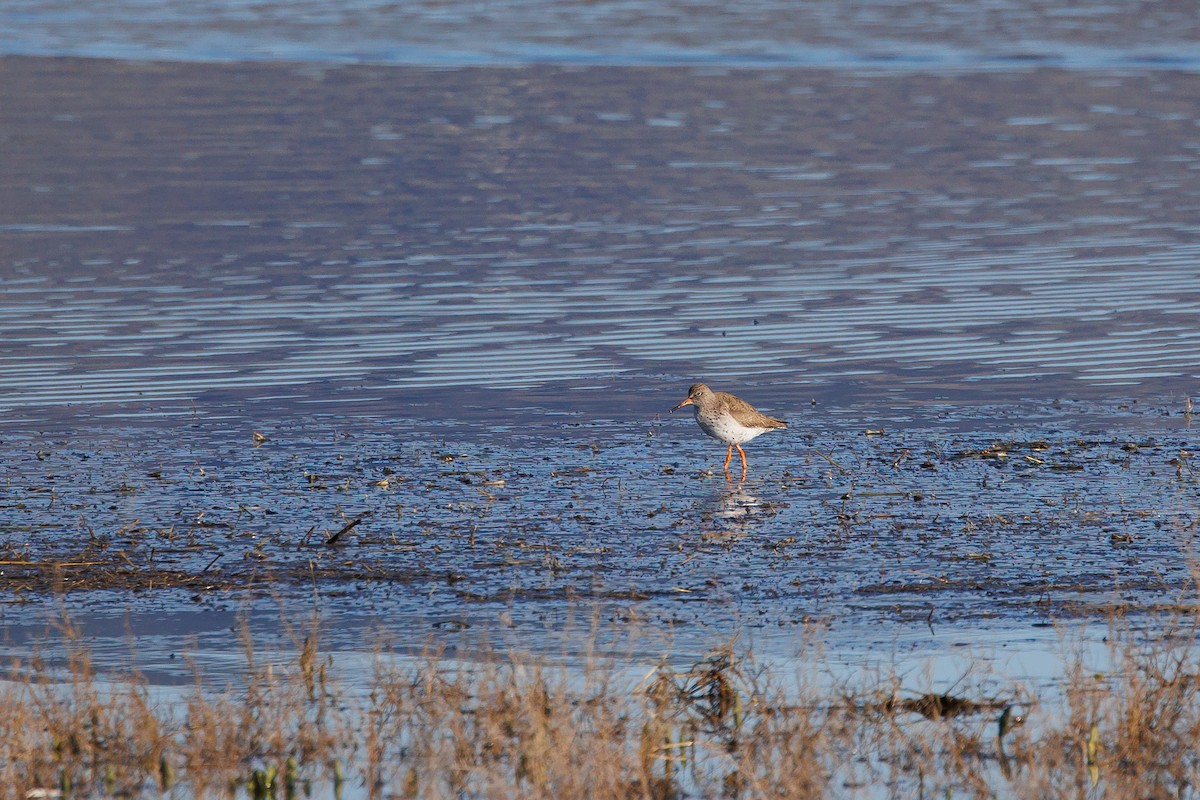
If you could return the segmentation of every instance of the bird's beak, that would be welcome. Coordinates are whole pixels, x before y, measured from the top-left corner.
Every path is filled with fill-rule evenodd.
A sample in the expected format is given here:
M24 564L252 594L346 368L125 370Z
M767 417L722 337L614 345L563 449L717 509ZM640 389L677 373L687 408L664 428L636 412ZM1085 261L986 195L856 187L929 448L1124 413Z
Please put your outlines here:
M674 407L670 409L670 413L680 409L687 405L693 404L692 398L688 397Z

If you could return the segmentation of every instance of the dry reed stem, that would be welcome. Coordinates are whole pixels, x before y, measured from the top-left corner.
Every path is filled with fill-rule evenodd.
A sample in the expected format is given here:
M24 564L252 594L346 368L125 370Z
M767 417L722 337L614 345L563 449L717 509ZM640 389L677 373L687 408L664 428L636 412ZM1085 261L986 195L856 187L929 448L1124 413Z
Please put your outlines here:
M30 790L61 790L71 796L296 796L305 786L338 784L343 773L354 796L530 798L837 797L879 796L1056 797L1189 796L1200 777L1194 743L1200 739L1200 660L1192 627L1180 627L1147 642L1114 625L1113 670L1099 677L1073 657L1058 695L1037 706L1030 723L998 740L994 699L943 695L925 695L903 701L896 676L882 677L879 690L819 689L801 675L793 684L726 649L685 671L661 665L639 684L620 677L619 665L591 662L565 670L537 657L495 653L480 661L448 660L434 649L413 663L380 652L365 688L348 694L337 686L321 653L317 621L286 629L294 644L289 657L266 659L244 627L241 684L219 691L198 677L180 705L163 699L137 672L99 676L76 631L65 618L57 628L56 662L39 655L14 660L0 689L0 798L24 798Z

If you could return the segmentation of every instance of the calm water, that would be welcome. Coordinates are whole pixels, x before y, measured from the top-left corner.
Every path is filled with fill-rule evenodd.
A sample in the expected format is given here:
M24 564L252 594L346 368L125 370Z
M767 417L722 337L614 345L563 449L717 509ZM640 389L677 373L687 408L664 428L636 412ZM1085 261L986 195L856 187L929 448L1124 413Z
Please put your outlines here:
M1010 3L596 4L579 5L107 4L103 14L74 4L30 1L0 7L0 533L8 562L95 562L186 583L181 590L112 587L68 593L66 603L111 643L129 623L173 653L182 630L217 652L239 607L264 619L320 601L350 646L377 624L409 646L466 629L567 651L579 620L643 629L695 652L740 630L761 648L786 655L806 627L820 622L844 654L896 645L938 654L955 641L1027 641L1055 622L1188 602L1197 483L1189 461L1195 437L1183 407L1197 380L1200 226L1200 78L1191 9ZM745 485L709 473L723 449L666 412L696 378L739 392L793 427L754 442ZM5 565L14 595L3 616L14 640L36 635L47 596L34 568ZM340 548L323 548L324 536L366 514Z

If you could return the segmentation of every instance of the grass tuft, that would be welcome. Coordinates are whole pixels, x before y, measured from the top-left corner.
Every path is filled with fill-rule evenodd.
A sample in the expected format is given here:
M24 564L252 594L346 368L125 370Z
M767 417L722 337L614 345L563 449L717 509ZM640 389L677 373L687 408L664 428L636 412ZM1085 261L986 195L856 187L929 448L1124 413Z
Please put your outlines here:
M219 691L199 678L176 696L152 687L136 671L100 676L75 627L65 618L55 626L55 660L34 654L12 660L0 689L0 798L46 796L231 796L290 798L320 793L347 796L534 798L841 797L893 795L974 797L1185 796L1200 782L1200 655L1192 628L1181 624L1149 641L1114 623L1110 671L1098 674L1064 649L1066 669L1057 688L1031 699L1018 687L988 695L967 679L947 691L904 691L900 677L888 674L867 688L825 688L811 677L828 671L817 654L806 653L790 676L725 647L684 670L663 662L639 681L619 664L587 663L566 668L534 656L495 652L469 663L432 649L419 659L399 659L380 647L372 673L351 691L340 686L330 657L321 652L318 620L288 630L293 642L290 658L263 658L248 628L242 628L242 672L239 684Z

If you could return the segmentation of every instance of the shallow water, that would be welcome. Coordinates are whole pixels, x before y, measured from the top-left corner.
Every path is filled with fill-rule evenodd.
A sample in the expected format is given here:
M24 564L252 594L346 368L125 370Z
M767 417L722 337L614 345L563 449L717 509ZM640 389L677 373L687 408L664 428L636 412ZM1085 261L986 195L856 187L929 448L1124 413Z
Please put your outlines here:
M1121 608L1137 615L1191 604L1196 487L1186 400L1197 378L1197 75L1161 70L983 70L951 75L840 70L530 66L497 68L157 63L11 57L0 59L0 302L0 522L9 599L2 614L13 642L39 637L51 588L104 646L119 651L126 624L162 658L194 639L209 652L231 652L234 614L248 612L264 630L315 605L333 622L333 646L352 650L378 626L408 649L476 635L577 655L580 630L639 631L642 658L672 646L687 657L735 635L761 653L787 656L812 625L856 662L863 646L942 654L948 641L1020 643L1058 623L1085 624ZM721 476L722 447L667 410L697 377L738 392L792 427L754 441L745 483ZM155 667L163 681L182 679L167 658ZM334 547L324 539L360 516Z
M13 0L0 7L0 49L8 53L178 60L240 60L249 59L438 64L584 63L852 67L899 69L1020 69L1033 63L1081 68L1197 69L1200 63L1195 10L1183 2L1082 5L1055 0L990 0L986 2L886 0L817 0L800 4L772 0L732 4L695 0L613 0L559 3L530 0L448 4L434 0L398 3L381 0L351 0L335 4L304 0L208 0L183 4L169 0L116 0L99 5L82 5L61 0Z
M0 202L11 211L0 232L7 258L0 380L6 419L99 413L110 403L119 414L261 401L270 417L308 406L438 422L459 418L512 427L552 411L631 421L673 405L673 395L697 376L723 387L746 385L752 400L787 416L811 400L897 402L1185 396L1196 378L1197 149L1194 76L1177 73L1074 73L872 76L834 72L530 67L521 69L305 68L282 65L202 66L9 58L2 62L10 117Z

